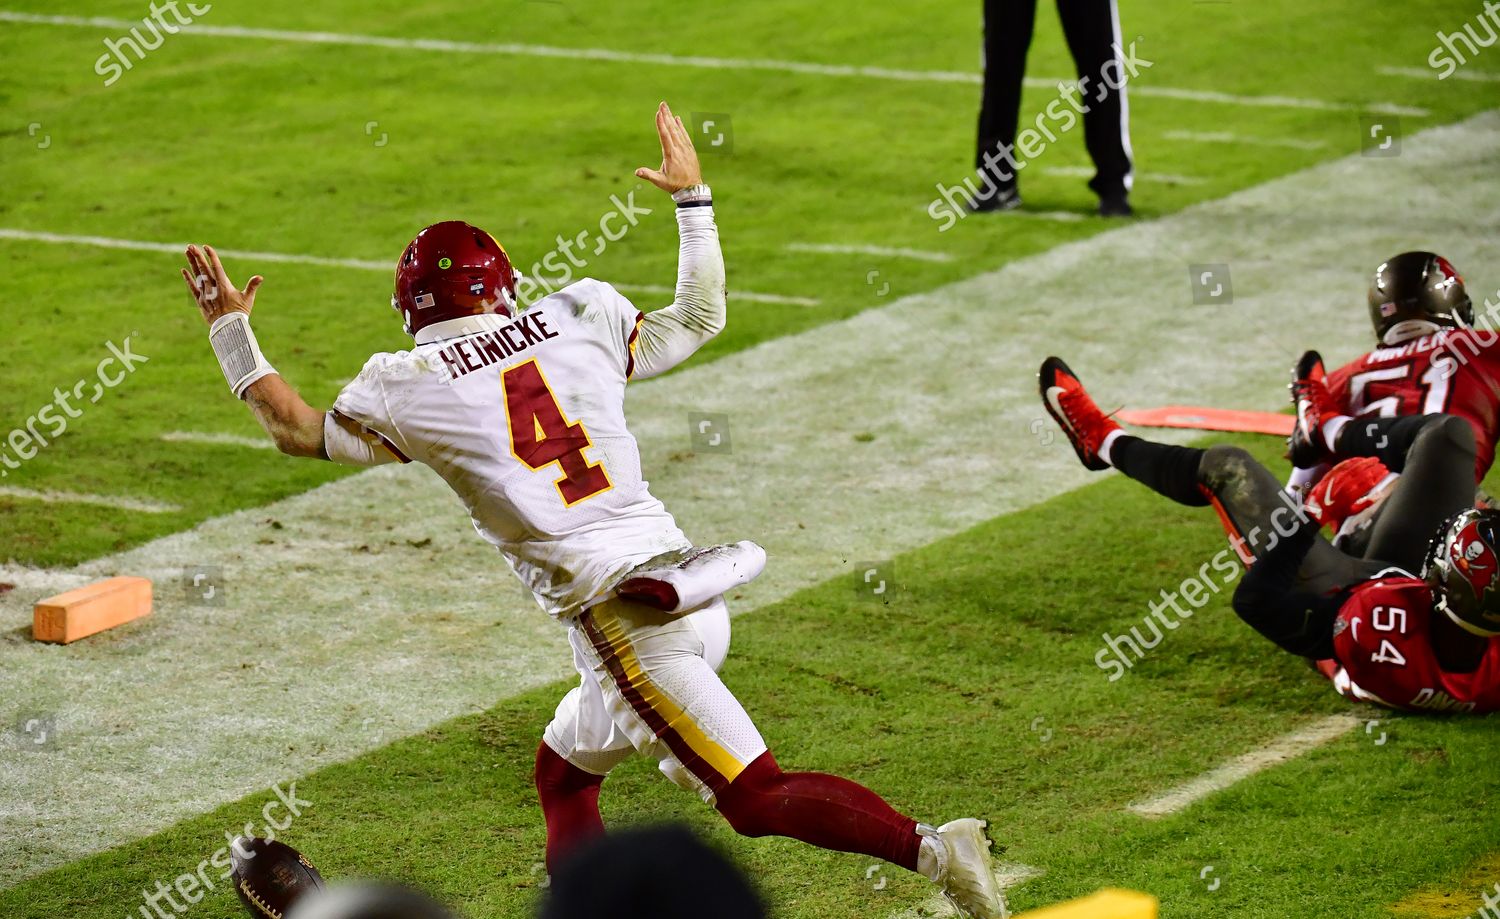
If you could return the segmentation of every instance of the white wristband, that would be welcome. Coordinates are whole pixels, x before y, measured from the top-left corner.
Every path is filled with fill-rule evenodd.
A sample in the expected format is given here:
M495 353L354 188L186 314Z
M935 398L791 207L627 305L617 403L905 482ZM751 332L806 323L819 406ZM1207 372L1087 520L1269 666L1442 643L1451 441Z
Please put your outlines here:
M679 207L688 206L712 206L712 193L709 185L701 184L686 187L675 192L671 196Z
M210 329L210 341L231 390L237 398L242 398L246 389L255 382L276 372L263 355L246 313L235 311L222 316L213 323Z

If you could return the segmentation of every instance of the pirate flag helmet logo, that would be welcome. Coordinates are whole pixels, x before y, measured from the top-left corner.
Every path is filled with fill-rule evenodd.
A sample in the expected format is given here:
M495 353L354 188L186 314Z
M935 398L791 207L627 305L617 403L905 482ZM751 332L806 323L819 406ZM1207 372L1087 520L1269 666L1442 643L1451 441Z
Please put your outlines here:
M1444 523L1432 545L1423 574L1434 590L1435 607L1466 631L1485 637L1500 635L1500 510L1470 509L1459 513Z

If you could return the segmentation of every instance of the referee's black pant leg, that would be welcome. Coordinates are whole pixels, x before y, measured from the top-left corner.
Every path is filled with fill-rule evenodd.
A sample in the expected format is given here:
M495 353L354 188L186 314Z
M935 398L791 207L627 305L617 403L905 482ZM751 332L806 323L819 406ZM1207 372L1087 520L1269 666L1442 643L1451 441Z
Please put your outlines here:
M1035 13L1035 0L984 0L984 82L977 134L976 168L989 176L998 188L1005 192L1017 186L1013 168L1008 162L995 158L1013 149L1016 137L1028 49L1032 38ZM986 155L990 155L991 162L998 162L998 167L992 168L986 164Z
M1233 541L1257 559L1304 526L1317 526L1305 516L1296 500L1287 495L1277 477L1242 448L1218 444L1205 451L1199 470L1199 481L1209 495ZM1328 593L1366 579L1379 570L1379 565L1346 555L1319 534L1298 572L1297 590L1317 594Z
M1477 448L1474 431L1469 422L1451 415L1432 415L1423 417L1423 424L1406 454L1402 474L1373 529L1366 557L1419 574L1431 541L1444 520L1475 504L1474 472Z
M1124 46L1115 0L1058 0L1057 4L1062 26L1080 81L1084 80L1081 104L1089 106L1082 116L1086 146L1096 168L1096 174L1088 186L1102 198L1125 195L1131 187L1133 171L1128 122L1128 100L1123 82L1126 78L1117 48ZM1109 89L1106 78L1122 85L1116 89Z

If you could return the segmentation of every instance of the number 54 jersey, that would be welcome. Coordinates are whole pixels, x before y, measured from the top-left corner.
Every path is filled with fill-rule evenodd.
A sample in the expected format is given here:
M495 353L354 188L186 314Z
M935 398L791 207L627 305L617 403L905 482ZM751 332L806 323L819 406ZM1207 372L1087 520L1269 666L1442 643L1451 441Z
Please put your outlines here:
M643 478L638 444L626 426L624 392L634 370L634 344L643 315L609 285L588 278L547 297L514 318L489 314L430 326L442 338L418 343L412 351L375 355L335 401L334 412L379 437L398 460L420 462L432 468L463 501L480 536L497 547L549 615L566 619L596 600L623 574L654 556L691 545Z
M1320 661L1318 667L1342 695L1358 700L1412 711L1478 713L1500 710L1500 637L1491 638L1477 668L1471 672L1457 673L1443 669L1431 646L1431 619L1444 614L1433 610L1431 589L1423 580L1406 577L1387 577L1358 586L1342 607L1334 624L1335 660Z

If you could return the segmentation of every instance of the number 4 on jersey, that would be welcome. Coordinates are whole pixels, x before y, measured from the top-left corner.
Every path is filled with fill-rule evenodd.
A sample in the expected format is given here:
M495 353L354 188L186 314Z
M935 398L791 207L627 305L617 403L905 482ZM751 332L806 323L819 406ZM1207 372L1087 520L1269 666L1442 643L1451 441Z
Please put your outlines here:
M564 474L554 482L565 504L570 506L612 488L612 484L602 465L590 463L583 452L593 445L583 425L568 421L557 402L536 361L532 360L506 370L502 377L513 454L531 469L539 470L556 463Z
M1407 611L1401 608L1378 606L1372 611L1371 622L1374 629L1379 632L1394 632L1405 635L1407 625ZM1379 648L1371 657L1372 662L1387 663L1397 666L1406 666L1406 659L1393 643L1383 638Z

